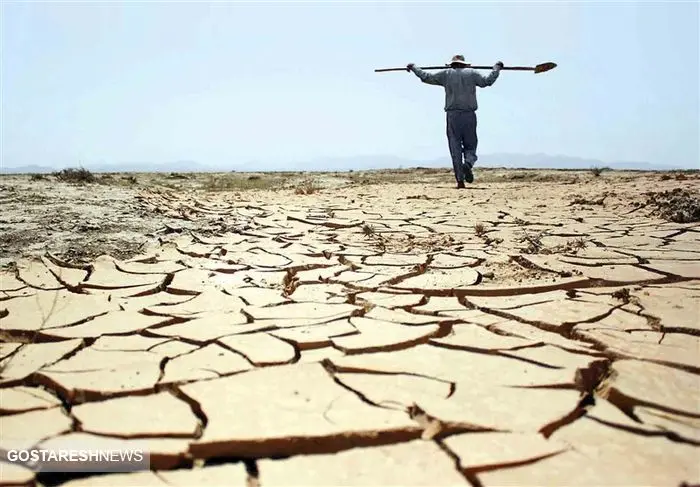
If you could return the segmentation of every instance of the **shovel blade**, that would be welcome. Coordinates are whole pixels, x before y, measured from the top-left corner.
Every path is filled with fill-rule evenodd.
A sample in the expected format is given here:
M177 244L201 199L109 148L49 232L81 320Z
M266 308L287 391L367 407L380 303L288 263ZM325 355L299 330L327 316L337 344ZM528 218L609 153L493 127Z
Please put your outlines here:
M552 62L548 62L546 63L540 64L535 67L534 72L536 74L548 71L557 67L557 64Z

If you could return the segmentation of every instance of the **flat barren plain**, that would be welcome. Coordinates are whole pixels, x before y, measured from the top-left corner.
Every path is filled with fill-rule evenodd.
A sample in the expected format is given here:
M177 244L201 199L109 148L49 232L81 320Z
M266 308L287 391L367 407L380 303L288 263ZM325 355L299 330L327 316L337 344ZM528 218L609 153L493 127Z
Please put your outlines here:
M16 464L0 463L1 485L122 486L592 486L682 486L700 482L700 173L476 169L476 183L458 191L448 169L420 169L340 173L108 174L68 171L46 176L4 175L0 181L0 448L70 449L78 445L99 449L143 450L151 455L149 471L82 475L36 472Z

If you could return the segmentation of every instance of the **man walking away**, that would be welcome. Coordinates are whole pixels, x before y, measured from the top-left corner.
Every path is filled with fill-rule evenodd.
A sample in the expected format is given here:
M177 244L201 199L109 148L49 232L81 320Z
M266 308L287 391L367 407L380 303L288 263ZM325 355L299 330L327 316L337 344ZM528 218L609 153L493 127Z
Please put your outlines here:
M499 62L494 66L492 71L486 78L475 70L469 69L463 55L454 55L447 69L432 74L422 70L412 63L407 65L407 70L412 72L425 83L444 87L445 93L446 130L455 177L457 181L457 189L465 188L465 180L471 184L474 180L472 168L478 158L476 152L478 140L477 135L477 118L475 113L478 108L476 96L476 87L487 87L493 85L497 79L504 63Z

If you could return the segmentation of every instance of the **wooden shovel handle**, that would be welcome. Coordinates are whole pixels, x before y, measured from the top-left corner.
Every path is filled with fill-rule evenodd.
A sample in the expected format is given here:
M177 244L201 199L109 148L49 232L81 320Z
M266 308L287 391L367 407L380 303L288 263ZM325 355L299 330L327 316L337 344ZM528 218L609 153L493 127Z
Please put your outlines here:
M536 74L548 71L558 66L556 63L548 62L532 67L504 66L501 70L522 71L534 71ZM375 69L374 72L384 72L403 71L407 71L407 68L403 67L404 68L389 68ZM420 67L420 69L425 70L447 69L450 66L444 65L442 66L432 66ZM492 69L493 66L476 66L468 65L467 67L474 69Z
M375 69L374 72L381 72L402 71L407 71L407 70L406 66L402 68L389 68ZM442 66L432 66L420 67L420 69L425 70L447 69L449 66L444 65Z

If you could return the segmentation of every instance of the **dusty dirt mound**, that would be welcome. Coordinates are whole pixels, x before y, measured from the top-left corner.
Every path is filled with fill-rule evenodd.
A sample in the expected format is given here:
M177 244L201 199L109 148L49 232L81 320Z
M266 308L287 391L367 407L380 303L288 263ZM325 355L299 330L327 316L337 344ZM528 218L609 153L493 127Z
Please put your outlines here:
M685 190L677 187L676 189L659 192L648 192L646 204L655 208L654 213L661 218L678 223L688 223L700 221L700 192Z

